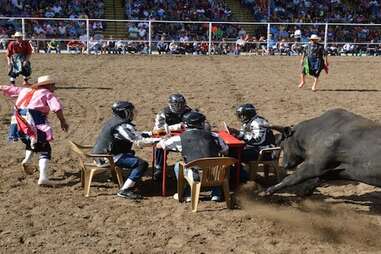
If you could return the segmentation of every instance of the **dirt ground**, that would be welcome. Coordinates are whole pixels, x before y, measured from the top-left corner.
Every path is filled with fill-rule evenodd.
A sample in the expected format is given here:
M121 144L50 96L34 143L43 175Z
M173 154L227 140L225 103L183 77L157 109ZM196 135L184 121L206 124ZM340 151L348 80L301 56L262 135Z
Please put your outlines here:
M292 124L316 116L330 108L342 107L377 121L381 120L380 102L381 58L332 57L330 75L322 74L320 90L314 93L310 90L311 78L304 89L298 89L298 59L293 57L204 57L112 56L34 55L32 61L34 78L40 75L53 74L60 80L56 93L62 100L71 130L67 133L61 132L55 115L49 116L55 131L51 177L56 183L55 188L39 188L36 183L38 175L24 176L20 168L20 163L23 157L23 146L19 144L7 144L6 137L12 105L4 97L0 97L0 253L381 253L381 189L361 184L339 182L319 188L312 197L304 198L283 194L268 198L261 197L259 187L253 183L246 184L236 195L240 209L227 210L224 203L200 202L199 213L193 214L189 204L181 204L169 197L160 197L160 185L152 183L149 171L140 186L146 198L139 203L117 198L117 186L107 181L107 176L96 178L91 191L91 197L85 199L79 180L79 167L74 155L70 152L67 141L73 140L83 144L93 144L101 125L110 115L112 101L126 99L134 102L139 112L136 121L138 129L147 130L152 128L155 113L166 104L166 98L170 93L180 92L185 95L190 106L205 112L215 129L221 128L222 121L237 127L234 109L239 103L252 102L257 106L259 113L275 124ZM5 59L0 66L0 83L7 83ZM136 151L146 160L151 161L151 148ZM175 160L177 156L170 154L171 162ZM172 181L170 190L172 195L174 185Z

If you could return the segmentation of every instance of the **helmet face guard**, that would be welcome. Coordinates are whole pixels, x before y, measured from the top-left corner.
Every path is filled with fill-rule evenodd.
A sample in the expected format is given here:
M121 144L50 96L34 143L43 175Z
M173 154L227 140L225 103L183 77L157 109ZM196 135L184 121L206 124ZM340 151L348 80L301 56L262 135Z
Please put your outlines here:
M118 101L113 104L112 109L113 113L121 118L126 120L128 121L132 121L136 115L137 113L135 109L133 104L127 101Z
M243 123L248 123L253 117L257 115L255 106L251 104L243 104L237 108L236 113L237 118Z
M169 107L172 112L175 113L181 113L184 109L186 104L182 102L172 102L174 103L169 103Z
M195 128L204 129L205 125L206 118L202 113L196 112L189 112L183 116L183 121L188 128Z
M179 94L172 94L174 95L170 95L168 101L168 105L171 111L171 112L176 113L180 113L184 111L186 105L186 101L183 95Z

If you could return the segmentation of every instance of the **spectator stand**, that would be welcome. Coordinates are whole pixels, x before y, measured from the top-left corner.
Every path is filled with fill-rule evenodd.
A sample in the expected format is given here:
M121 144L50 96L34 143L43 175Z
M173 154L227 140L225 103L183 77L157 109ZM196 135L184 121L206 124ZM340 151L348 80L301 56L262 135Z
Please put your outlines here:
M308 43L308 37L312 34L318 34L330 54L359 55L379 55L381 42L380 38L381 24L343 23L279 23L245 22L204 21L139 20L116 20L80 18L76 19L52 18L6 17L0 17L0 47L4 50L14 31L22 31L25 39L30 40L38 53L42 49L47 52L49 43L54 39L55 43L60 42L58 50L64 52L65 46L72 40L71 44L82 43L81 49L75 52L100 54L104 53L113 54L124 54L133 53L150 54L158 51L162 54L202 54L206 55L217 54L227 54L238 55L243 53L248 54L266 54L295 55L300 54L302 45ZM98 24L108 23L110 22L123 22L126 29L119 34L106 34L98 29ZM253 34L249 34L241 27L251 25L255 27L257 32ZM60 26L67 24L65 33L59 33Z

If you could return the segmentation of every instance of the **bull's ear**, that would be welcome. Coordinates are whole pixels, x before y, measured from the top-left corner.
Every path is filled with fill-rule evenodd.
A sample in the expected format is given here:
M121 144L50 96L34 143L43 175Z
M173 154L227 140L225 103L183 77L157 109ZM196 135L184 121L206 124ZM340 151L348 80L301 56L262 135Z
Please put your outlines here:
M294 131L293 126L286 126L288 127L284 127L283 131L283 135L286 137L289 137L293 135Z

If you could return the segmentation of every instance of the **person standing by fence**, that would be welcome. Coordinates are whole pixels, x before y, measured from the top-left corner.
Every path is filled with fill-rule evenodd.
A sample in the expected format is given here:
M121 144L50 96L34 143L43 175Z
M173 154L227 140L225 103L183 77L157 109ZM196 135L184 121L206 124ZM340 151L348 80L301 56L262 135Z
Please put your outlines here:
M10 78L10 84L15 85L16 78L20 75L23 75L24 79L23 85L29 85L28 81L30 77L32 69L31 68L30 60L32 52L32 47L28 41L23 40L23 34L20 32L16 32L13 36L16 40L9 43L7 50L7 54L6 54L9 73L8 74Z
M317 91L317 85L320 74L323 69L328 73L328 57L323 45L319 43L320 38L315 34L310 36L310 41L306 47L302 55L301 60L302 70L301 77L301 81L298 87L301 88L305 85L305 77L307 74L314 77L314 82L312 87L312 91Z

